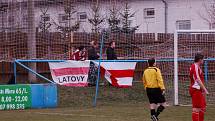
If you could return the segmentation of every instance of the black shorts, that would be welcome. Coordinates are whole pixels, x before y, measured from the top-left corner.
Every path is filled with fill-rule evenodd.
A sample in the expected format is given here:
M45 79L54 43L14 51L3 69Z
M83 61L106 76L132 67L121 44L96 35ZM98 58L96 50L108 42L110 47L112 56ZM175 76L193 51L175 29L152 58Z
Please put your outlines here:
M164 95L162 94L162 90L159 88L147 88L146 90L147 94L150 104L155 104L162 103L166 102Z

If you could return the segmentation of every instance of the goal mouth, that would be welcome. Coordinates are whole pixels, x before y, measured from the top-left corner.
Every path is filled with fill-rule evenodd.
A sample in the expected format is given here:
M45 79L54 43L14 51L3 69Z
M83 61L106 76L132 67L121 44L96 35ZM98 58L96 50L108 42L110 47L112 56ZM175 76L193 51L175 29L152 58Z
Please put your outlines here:
M205 56L204 63L202 67L202 69L204 72L204 79L206 83L207 88L213 92L214 90L211 85L214 85L213 78L213 67L210 67L214 65L215 61L215 57L213 53L215 42L214 43L215 30L176 30L174 34L174 95L175 101L174 99L174 104L177 105L188 105L188 107L191 103L191 99L188 91L190 87L186 86L189 85L189 67L192 63L192 61L188 62L188 61L183 62L183 63L179 61L181 57L182 58L194 58L194 57L197 53L201 53ZM215 104L211 101L215 99L210 95L208 96L207 97L208 103L213 104Z

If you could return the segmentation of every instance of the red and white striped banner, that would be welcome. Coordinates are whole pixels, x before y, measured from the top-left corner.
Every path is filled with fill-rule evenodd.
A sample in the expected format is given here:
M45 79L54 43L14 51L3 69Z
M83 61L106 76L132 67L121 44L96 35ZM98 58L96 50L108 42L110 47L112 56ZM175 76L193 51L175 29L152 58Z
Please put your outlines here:
M108 82L112 84L113 86L118 87L126 88L127 87L131 87L132 85L133 78L136 65L136 62L101 62L101 72L102 74L100 75L104 75ZM98 62L94 62L97 63L98 65Z
M88 86L87 80L88 78L88 74L90 65L90 61L68 61L64 62L50 62L49 65L52 77L55 83L62 85L69 86L81 87Z

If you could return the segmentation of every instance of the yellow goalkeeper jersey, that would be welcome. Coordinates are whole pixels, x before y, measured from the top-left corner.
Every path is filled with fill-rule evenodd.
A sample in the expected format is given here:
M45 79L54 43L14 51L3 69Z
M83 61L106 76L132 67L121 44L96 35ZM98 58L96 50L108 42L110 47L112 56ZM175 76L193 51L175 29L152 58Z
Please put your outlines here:
M143 79L142 77L143 83L145 88L158 88L165 89L165 88L163 80L160 69L156 67L149 67L144 71L143 75Z

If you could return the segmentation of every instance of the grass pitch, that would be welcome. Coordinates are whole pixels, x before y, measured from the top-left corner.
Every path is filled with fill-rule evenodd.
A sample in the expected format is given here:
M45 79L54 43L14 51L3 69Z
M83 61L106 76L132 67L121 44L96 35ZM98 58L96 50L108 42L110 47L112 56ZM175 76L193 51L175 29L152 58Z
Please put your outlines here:
M148 100L144 90L142 84L136 84L131 88L125 89L109 87L99 87L99 94L98 98L97 107L93 108L92 105L93 98L95 94L95 87L81 88L76 88L58 86L58 102L59 106L55 109L34 109L22 110L4 111L0 111L0 121L150 121L150 112L148 108ZM160 121L191 121L191 107L170 106L160 115ZM205 117L205 121L215 121L215 105L207 107L207 112ZM171 104L173 98L170 87L166 96L168 103ZM188 98L184 98L186 102L190 101L190 97L186 96L179 96Z
M66 108L48 109L43 109L25 110L5 111L1 111L0 113L0 117L1 121L150 121L149 114L148 105L144 104L137 104L133 105L129 104L130 105L123 104L125 105L119 104L121 105L99 106L95 108L90 107L86 108L76 108L70 107ZM170 106L162 113L160 117L160 121L191 121L191 107L180 107ZM208 106L205 121L215 121L215 117L214 113L215 111L215 107L213 106Z

